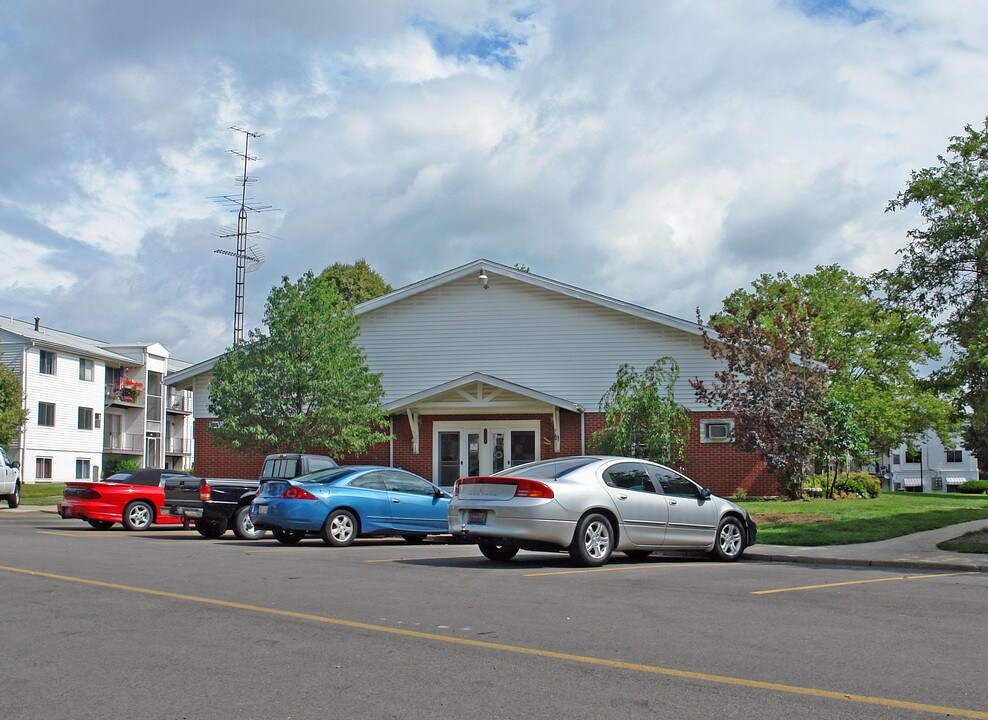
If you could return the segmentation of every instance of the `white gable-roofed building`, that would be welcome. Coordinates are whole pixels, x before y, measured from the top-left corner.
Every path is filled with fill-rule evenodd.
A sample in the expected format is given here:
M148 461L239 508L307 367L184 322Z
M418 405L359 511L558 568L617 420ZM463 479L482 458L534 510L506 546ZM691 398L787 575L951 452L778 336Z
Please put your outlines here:
M169 365L168 351L157 343L114 345L43 326L39 317L32 323L0 316L0 361L20 378L28 417L8 454L20 462L23 482L99 479L108 460L131 459L148 466L161 467L170 459L174 468L191 466L191 396L183 391L185 454L168 458L160 441L166 414L160 410L163 390L161 380Z
M720 366L709 356L696 324L486 260L478 260L361 304L356 308L361 330L360 339L370 370L381 375L394 440L359 458L337 458L342 461L372 462L405 468L446 486L460 476L488 473L532 460L586 452L591 435L604 424L597 404L613 382L622 362L643 369L664 355L674 357L682 371L674 396L694 415L686 472L718 493L730 493L742 486L753 495L777 494L777 486L757 457L739 451L731 439L732 420L697 403L689 381L696 376L709 380ZM208 384L216 357L169 376L168 385L195 390L196 471L215 476L252 476L258 471L261 458L237 456L212 445L209 437Z

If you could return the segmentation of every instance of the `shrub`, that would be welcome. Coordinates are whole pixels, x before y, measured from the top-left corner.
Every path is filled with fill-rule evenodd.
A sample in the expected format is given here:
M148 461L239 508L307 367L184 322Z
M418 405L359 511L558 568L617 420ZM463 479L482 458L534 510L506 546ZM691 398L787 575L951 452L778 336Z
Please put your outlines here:
M957 487L958 492L969 494L983 494L988 493L988 480L968 480Z
M732 494L730 497L731 500L738 502L745 500L747 497L747 490L743 487L739 486Z
M881 493L881 481L870 473L860 472L843 473L839 475L834 486L834 496L857 496L875 498ZM818 474L805 477L803 485L806 496L815 497L825 495L830 483L833 481L833 477L825 474Z

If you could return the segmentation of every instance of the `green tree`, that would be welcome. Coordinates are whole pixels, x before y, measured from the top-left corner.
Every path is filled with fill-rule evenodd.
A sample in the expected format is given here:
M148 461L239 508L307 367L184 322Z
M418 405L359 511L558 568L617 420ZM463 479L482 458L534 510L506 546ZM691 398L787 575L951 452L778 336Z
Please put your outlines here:
M287 277L269 293L264 317L267 333L259 329L250 330L247 341L228 350L214 367L210 391L210 411L223 422L215 431L217 438L237 449L285 450L298 451L317 447L332 455L359 452L373 444L387 440L386 417L380 403L383 392L379 377L369 372L362 350L355 343L360 330L350 302L343 298L333 283L309 273L292 284Z
M20 381L16 374L5 366L0 365L0 445L9 445L17 436L19 429L27 420L27 413L23 408L23 393Z
M867 448L867 438L856 417L854 402L841 397L840 392L832 387L823 403L822 418L824 431L818 451L825 464L833 469L833 476L827 484L825 496L829 498L833 497L840 471L848 468L845 460L848 456L859 457Z
M964 434L965 446L977 454L983 466L988 458L988 330L988 122L979 130L967 125L963 135L951 137L946 156L938 156L938 165L912 172L908 186L888 204L888 212L917 206L925 224L908 232L909 244L899 252L901 259L897 269L878 274L892 302L907 302L936 322L939 331L949 343L950 356L946 365L935 374L940 388L954 393L960 409L970 411L970 420Z
M931 339L933 327L929 320L906 305L889 303L875 296L873 287L868 281L836 265L817 267L813 274L788 276L784 273L762 276L753 283L751 291L737 290L732 297L747 308L758 307L758 322L768 328L779 311L779 298L802 298L813 310L809 326L812 359L829 366L829 392L840 398L839 404L864 436L864 445L856 443L849 450L858 459L879 455L933 427L945 438L949 436L954 411L949 402L940 398L925 379L917 376L917 368L939 358L939 346Z
M709 319L713 334L702 323L698 309L697 320L705 345L714 357L724 363L725 369L715 373L712 383L696 378L690 381L699 402L732 414L735 418L735 438L746 450L758 452L779 481L781 490L790 498L800 497L806 472L826 433L823 417L828 388L828 368L815 359L812 331L817 312L793 285L779 285L771 287L771 304L763 304L759 298L739 290L726 298L722 311Z
M671 357L663 357L640 373L631 365L623 364L618 368L616 380L599 402L599 410L605 414L605 427L591 436L591 444L599 453L637 457L675 466L682 463L689 432L689 413L674 399L674 386L679 376L679 366Z
M355 305L391 292L392 288L379 273L372 269L365 259L358 259L353 265L338 262L324 269L320 275L321 278L334 284L340 295L349 302Z

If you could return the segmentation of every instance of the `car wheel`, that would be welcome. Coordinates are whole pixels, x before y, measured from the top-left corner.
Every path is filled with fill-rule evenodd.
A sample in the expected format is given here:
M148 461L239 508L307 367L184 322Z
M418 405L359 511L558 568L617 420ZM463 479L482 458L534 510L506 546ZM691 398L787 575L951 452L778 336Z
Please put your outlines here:
M426 535L418 534L407 534L401 536L407 543L412 544L420 544L426 539Z
M322 539L326 544L336 547L343 547L351 545L355 540L357 533L357 521L353 514L346 510L334 510L328 517L321 530Z
M481 540L478 544L480 550L484 556L491 560L503 562L511 560L517 554L519 550L518 546L507 544L499 544L493 541Z
M250 517L248 504L238 509L234 516L233 529L235 536L242 540L256 540L262 538L265 532L265 529L255 527Z
M305 537L306 533L304 530L295 530L273 529L272 533L275 539L280 543L286 545L296 545Z
M100 520L88 520L88 524L95 529L100 530L106 530L113 526L114 522L110 521Z
M611 523L604 515L592 513L583 517L577 527L573 542L569 550L571 557L581 565L590 567L601 566L607 562L613 550L613 535Z
M717 531L714 548L710 555L714 558L726 562L733 562L740 558L744 550L744 530L737 518L727 517L722 520Z
M14 492L10 494L6 497L7 504L10 509L16 509L20 504L20 490L21 486L19 482L16 482Z
M209 520L197 519L195 525L196 531L202 536L209 539L215 539L220 538L226 531L227 527L227 523L224 519L219 521L213 520Z
M631 559L638 561L643 560L649 557L653 551L641 549L625 550L624 554Z
M147 502L138 500L130 503L124 508L122 519L124 527L128 530L135 531L141 531L146 530L150 527L154 520L154 508Z

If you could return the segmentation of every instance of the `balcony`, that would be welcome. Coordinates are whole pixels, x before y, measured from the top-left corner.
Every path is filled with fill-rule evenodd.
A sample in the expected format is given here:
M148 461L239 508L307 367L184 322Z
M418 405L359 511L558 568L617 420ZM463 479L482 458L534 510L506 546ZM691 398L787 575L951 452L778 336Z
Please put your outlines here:
M115 452L143 454L144 448L144 439L143 435L135 433L104 433L104 451Z
M105 396L107 405L120 405L132 407L138 407L143 406L143 384L135 381L124 380L118 383L109 383L105 385Z
M171 437L166 439L166 455L192 455L192 438Z
M167 397L166 411L170 413L190 414L193 408L192 406L193 402L191 393L184 391L175 391L169 390Z

